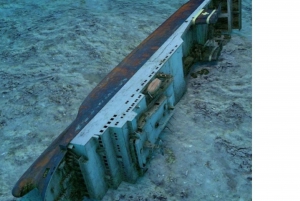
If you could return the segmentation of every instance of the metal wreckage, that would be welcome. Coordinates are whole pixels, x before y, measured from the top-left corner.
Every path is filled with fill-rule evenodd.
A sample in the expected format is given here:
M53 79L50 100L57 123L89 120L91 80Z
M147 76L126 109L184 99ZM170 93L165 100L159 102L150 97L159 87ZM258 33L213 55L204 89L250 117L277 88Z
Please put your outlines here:
M61 201L66 200L101 200L109 188L117 188L122 181L134 183L146 170L151 152L151 145L155 146L158 142L159 135L172 115L175 105L182 97L186 89L186 78L193 63L197 62L217 60L223 46L230 38L231 29L241 29L241 0L191 0L180 8L140 44L93 89L80 106L77 117L51 144L28 169L14 186L12 193L15 197L22 197L21 200Z

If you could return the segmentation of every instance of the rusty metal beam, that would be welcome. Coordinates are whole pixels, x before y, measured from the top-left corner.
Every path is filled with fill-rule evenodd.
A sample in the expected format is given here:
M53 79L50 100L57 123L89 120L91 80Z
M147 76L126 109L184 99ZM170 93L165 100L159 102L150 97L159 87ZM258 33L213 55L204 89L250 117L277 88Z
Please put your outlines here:
M11 193L16 197L20 197L23 196L34 188L38 189L43 198L52 174L65 156L67 147L70 142L84 127L106 104L143 65L155 53L180 25L184 23L187 18L205 1L203 0L191 0L185 4L178 10L160 26L135 49L118 65L96 86L83 102L80 107L76 118L51 144L38 158L23 175L15 185Z

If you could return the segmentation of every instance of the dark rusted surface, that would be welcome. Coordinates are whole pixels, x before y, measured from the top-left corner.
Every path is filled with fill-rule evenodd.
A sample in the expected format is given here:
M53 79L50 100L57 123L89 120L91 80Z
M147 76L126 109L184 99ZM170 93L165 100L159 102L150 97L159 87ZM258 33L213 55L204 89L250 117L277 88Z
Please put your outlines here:
M16 184L11 193L16 197L21 197L34 188L38 188L40 194L44 197L47 186L51 178L52 174L56 169L65 155L67 146L70 142L80 131L105 105L138 70L173 33L187 19L204 0L191 0L179 9L136 48L98 84L86 98L80 107L76 118L65 131L63 131L39 157L23 175Z
M210 9L209 10L207 9L203 10L201 14L196 18L195 23L196 24L213 24L217 22L220 12L220 6L219 8L214 10Z

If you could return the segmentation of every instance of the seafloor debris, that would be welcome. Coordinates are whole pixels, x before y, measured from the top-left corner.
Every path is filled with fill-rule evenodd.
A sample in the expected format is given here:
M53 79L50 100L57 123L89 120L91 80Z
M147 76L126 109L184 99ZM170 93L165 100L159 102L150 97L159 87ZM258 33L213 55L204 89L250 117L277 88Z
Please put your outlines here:
M205 75L209 74L209 70L207 69L202 69L196 72L201 75Z

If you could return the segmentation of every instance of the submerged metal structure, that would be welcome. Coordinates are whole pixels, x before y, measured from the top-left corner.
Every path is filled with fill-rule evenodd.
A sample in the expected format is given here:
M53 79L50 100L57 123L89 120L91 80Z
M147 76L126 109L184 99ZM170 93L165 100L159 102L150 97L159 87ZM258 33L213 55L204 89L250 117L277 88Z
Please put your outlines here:
M231 29L241 29L241 0L190 0L179 9L159 27L135 49L96 86L83 102L79 109L77 117L53 142L40 156L23 175L12 190L12 194L25 200L61 201L66 200L100 200L109 188L117 188L122 181L135 182L137 178L143 174L147 166L151 152L151 145L157 144L159 135L172 115L174 107L183 95L186 89L185 77L189 72L190 67L197 61L212 61L217 60L225 40L230 38Z

